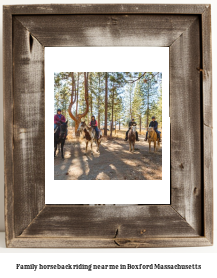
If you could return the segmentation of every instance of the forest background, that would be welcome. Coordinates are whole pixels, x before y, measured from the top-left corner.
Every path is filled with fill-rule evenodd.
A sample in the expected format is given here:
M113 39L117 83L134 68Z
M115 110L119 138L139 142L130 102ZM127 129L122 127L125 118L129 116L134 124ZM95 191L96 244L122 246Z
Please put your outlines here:
M62 109L62 113L69 122L69 127L74 127L75 134L82 119L89 123L92 115L95 115L100 129L104 129L104 135L112 136L118 130L127 129L130 120L134 118L137 123L137 131L141 134L148 126L153 114L158 122L158 127L162 129L162 73L158 72L56 72L54 75L54 115L58 108Z

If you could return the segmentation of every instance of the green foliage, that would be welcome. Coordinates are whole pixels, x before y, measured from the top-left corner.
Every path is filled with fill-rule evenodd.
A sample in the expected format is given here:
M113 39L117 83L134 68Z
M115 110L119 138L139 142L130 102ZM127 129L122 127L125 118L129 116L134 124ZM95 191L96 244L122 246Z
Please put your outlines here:
M62 110L62 114L66 116L66 117L69 121L69 124L73 125L73 122L69 116L68 113L68 106L70 102L70 100L71 90L70 92L71 81L69 77L70 76L69 73L55 73L54 76L54 114L58 113L57 112L58 107L59 108Z
M139 124L140 118L143 129L147 126L147 121L151 122L151 116L155 115L160 127L162 124L162 75L158 72L108 72L108 106L107 117L108 129L111 122L117 121L115 123L120 122L127 127L129 120L133 117ZM56 114L56 109L61 108L63 113L72 125L74 124L67 111L71 100L72 89L74 89L74 94L78 94L78 98L72 108L72 113L74 114L78 113L81 114L86 110L84 80L84 73L74 73L74 84L73 86L72 73L68 72L60 72L54 74L54 113ZM104 124L105 118L105 78L106 74L102 72L90 72L88 76L88 91L89 113L85 116L85 120L89 121L91 116L95 115L96 119L101 123L101 128Z

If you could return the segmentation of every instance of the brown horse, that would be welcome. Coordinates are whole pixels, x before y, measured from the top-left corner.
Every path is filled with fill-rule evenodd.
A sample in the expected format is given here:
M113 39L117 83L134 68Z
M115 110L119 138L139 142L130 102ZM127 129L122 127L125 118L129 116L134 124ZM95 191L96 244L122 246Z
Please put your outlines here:
M102 134L101 130L100 133L100 137L99 139L97 138L95 129L89 126L88 127L84 120L83 122L80 123L77 131L82 132L84 132L84 136L86 141L86 155L89 141L91 145L91 154L93 154L92 147L93 142L94 140L97 146L97 152L99 152L99 146L101 142Z
M154 151L155 153L160 144L159 139L157 136L157 134L154 129L153 127L148 127L148 135L149 149L149 153L151 149L151 142L154 142ZM158 147L156 146L156 142L158 142Z
M130 151L134 152L134 147L136 139L136 125L132 125L129 130L128 134L129 144L129 151Z

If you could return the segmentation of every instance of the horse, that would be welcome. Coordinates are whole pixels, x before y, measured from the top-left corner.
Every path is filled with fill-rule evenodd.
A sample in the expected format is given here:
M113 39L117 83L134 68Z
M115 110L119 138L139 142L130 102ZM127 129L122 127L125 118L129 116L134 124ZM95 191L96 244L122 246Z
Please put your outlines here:
M129 130L128 134L129 144L129 151L130 151L134 152L134 147L136 139L136 125L132 125Z
M64 146L66 137L67 125L68 121L64 122L61 122L61 123L56 130L54 134L54 157L56 157L56 152L58 143L59 144L61 144L61 155L63 160L64 158L63 148Z
M158 147L160 144L159 140L160 142L160 140L157 136L157 134L153 127L148 127L148 134L147 138L148 136L149 148L149 153L151 149L151 142L154 142L154 151L155 153L157 149L156 145L156 142L158 142Z
M93 154L92 147L93 142L94 140L97 146L97 152L101 152L99 150L99 146L101 142L102 134L101 129L100 132L100 137L98 140L95 129L89 126L88 127L84 120L83 122L80 123L77 131L82 132L84 132L84 136L86 141L86 155L87 153L88 144L90 141L91 145L91 154Z

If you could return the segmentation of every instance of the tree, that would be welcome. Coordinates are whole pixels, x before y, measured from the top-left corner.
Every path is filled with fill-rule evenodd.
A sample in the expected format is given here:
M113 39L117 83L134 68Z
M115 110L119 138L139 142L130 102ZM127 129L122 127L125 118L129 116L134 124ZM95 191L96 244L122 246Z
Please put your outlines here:
M152 102L152 106L150 110L150 113L153 115L155 115L156 119L158 122L159 127L162 126L162 79L160 74L159 73L158 80L158 85L159 83L158 90L158 98L156 99Z
M108 112L108 74L106 71L105 76L105 104L104 108L105 112L104 121L104 135L108 136L107 135L107 118L108 114L107 116Z
M114 117L114 111L118 103L117 104L116 100L118 97L123 91L123 87L125 83L125 78L124 73L120 72L114 72L109 74L109 78L110 90L109 98L110 102L109 107L111 111L111 119L110 134L111 138L112 136L113 127Z
M78 135L77 132L78 127L81 121L81 118L85 117L87 114L89 110L88 95L88 73L86 72L84 72L84 84L85 98L86 108L84 112L79 114L77 114L77 110L76 108L76 112L75 116L72 112L72 107L75 103L77 101L76 85L74 77L74 72L71 73L72 81L72 86L71 97L71 101L68 108L68 112L70 116L75 122L75 134Z
M157 72L98 72L85 73L77 72L59 72L54 74L54 113L56 113L57 108L61 108L66 117L68 117L70 122L75 125L75 132L77 130L82 118L89 121L91 115L95 115L98 120L99 129L103 120L104 122L104 135L107 135L107 124L110 120L110 137L113 133L113 131L119 123L119 130L121 123L127 123L133 116L139 125L140 133L143 125L148 126L151 115L155 115L160 125L162 121L162 78L161 73Z
M158 87L159 87L158 77L159 73L149 72L151 73L147 73L144 78L144 82L146 85L147 98L147 102L146 117L146 124L147 128L148 128L150 120L150 113L154 111L154 104L158 101L159 95Z
M54 73L54 114L56 114L58 108L60 108L62 111L62 115L63 113L68 120L70 118L67 109L67 107L70 101L70 92L68 84L68 73L63 73L59 72L61 73ZM72 122L73 121L69 120L69 124L72 124Z
M142 121L142 116L144 112L144 107L145 105L143 93L143 80L139 79L136 83L133 96L132 108L132 112L136 121L139 121L139 131L141 135Z
M103 86L103 81L104 73L98 72L97 74L98 82L98 86L97 86L98 88L96 97L97 105L96 103L98 118L98 126L100 130L101 118L101 114L102 114L104 110L102 109L104 109L103 104L103 89L102 84Z
M133 96L134 88L135 84L131 83L128 83L125 87L125 96L124 94L125 101L125 105L126 111L125 109L125 114L128 120L131 119L132 119L132 108Z
M115 135L116 133L116 125L119 124L119 131L120 129L121 118L123 117L123 101L121 97L119 96L118 96L115 101L114 109L115 125Z

